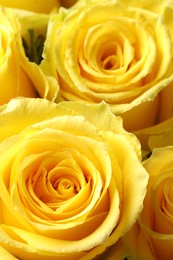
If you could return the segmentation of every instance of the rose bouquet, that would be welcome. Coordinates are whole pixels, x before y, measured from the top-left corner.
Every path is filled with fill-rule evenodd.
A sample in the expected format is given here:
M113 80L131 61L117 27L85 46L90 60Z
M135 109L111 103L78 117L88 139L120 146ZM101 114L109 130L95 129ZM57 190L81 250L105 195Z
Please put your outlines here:
M7 260L45 260L89 259L152 260L173 259L173 107L173 2L166 0L149 1L125 0L57 0L18 1L0 0L0 7L0 131L0 258Z

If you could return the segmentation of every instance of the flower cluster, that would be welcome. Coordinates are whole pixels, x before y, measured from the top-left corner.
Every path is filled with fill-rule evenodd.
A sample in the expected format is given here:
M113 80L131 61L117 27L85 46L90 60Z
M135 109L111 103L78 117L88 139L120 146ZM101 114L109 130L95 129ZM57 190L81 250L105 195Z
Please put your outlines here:
M2 0L0 4L0 176L0 257L4 260L69 260L91 260L95 259L118 260L160 260L173 258L173 90L173 1L169 0L56 0L18 1Z

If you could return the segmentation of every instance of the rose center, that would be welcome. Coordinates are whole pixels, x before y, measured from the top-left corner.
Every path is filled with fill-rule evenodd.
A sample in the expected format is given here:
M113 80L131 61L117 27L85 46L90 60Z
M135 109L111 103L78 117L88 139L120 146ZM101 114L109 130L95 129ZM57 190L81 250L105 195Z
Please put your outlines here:
M99 52L99 64L102 69L107 70L114 70L120 68L122 65L122 51L120 46L115 43L107 43L101 46L101 50Z
M52 187L53 185L53 187L58 193L59 194L64 195L62 194L74 193L76 194L77 192L75 188L74 183L69 179L65 178L61 178L59 179L53 183Z

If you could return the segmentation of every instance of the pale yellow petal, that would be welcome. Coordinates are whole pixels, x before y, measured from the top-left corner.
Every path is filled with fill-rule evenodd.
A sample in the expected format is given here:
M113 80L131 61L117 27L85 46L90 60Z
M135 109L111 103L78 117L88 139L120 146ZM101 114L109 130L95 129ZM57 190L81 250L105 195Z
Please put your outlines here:
M120 220L119 224L111 236L108 243L113 244L118 238L122 234L123 234L126 229L126 233L129 228L133 226L142 210L142 203L146 193L146 185L148 182L148 175L144 168L141 168L141 165L137 158L132 146L125 140L123 136L118 136L120 135L113 136L110 134L106 134L106 138L108 138L112 147L112 151L116 151L118 163L121 165L124 164L123 169L121 169L124 182L123 189L125 191L123 195L123 199L121 211L123 214ZM129 187L129 182L134 184L135 189L131 190L131 184ZM141 202L140 207L133 207L137 203L138 205L139 199ZM135 165L135 168L129 168L129 165ZM115 175L116 180L116 169L114 174L113 172L113 176ZM126 154L126 158L124 161L124 154ZM136 182L139 185L135 185Z

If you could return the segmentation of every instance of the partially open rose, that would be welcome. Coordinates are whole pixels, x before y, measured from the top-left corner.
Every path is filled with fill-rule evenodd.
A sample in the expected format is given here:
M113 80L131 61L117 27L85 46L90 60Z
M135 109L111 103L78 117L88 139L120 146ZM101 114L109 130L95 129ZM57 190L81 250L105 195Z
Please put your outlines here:
M130 250L132 259L162 260L169 259L173 259L173 246L172 248L173 240L173 146L169 146L155 149L151 157L144 162L144 166L149 174L149 182L147 188L147 193L144 202L144 206L141 214L139 218L139 222L134 227L128 234L126 238L126 242Z
M0 108L0 225L0 244L3 249L20 259L66 259L92 259L103 252L109 247L117 243L121 245L120 239L133 225L141 212L148 179L148 174L140 162L141 156L139 143L134 135L125 131L122 127L122 120L112 114L108 106L103 103L96 105L86 105L75 102L63 102L58 104L42 99L32 99L16 98ZM118 248L114 253L115 258L120 253Z
M128 1L90 0L88 1L80 1L75 7L68 10L60 9L60 13L50 20L44 55L43 68L51 59L51 66L53 78L57 76L60 88L60 96L58 100L78 100L89 103L98 103L102 100L108 103L115 114L123 116L125 129L134 130L143 128L154 124L159 120L163 120L171 115L172 93L173 69L173 53L172 49L173 43L173 24L172 20L173 10L171 6L166 7L166 1L152 2L150 0L142 1ZM168 94L170 99L168 103L166 101Z
M47 96L49 91L48 81L42 71L37 64L29 61L25 54L24 49L22 43L21 29L19 21L15 13L13 13L13 10L5 10L4 8L0 8L0 71L0 105L7 103L10 99L18 96L31 97L37 97L38 93L43 96Z

